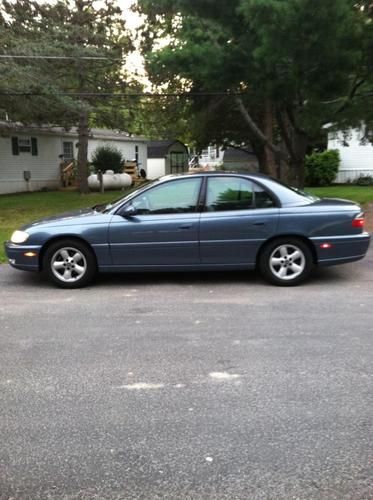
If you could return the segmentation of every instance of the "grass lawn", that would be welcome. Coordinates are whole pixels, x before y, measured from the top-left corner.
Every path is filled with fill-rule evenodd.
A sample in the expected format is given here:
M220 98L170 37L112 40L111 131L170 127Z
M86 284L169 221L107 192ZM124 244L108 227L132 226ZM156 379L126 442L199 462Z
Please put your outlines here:
M335 186L312 188L306 188L306 191L310 192L315 195L320 197L329 198L340 198L345 199L352 200L362 205L370 202L373 203L373 186L340 185Z
M5 262L6 259L2 243L9 238L13 230L18 228L24 224L41 218L48 215L56 214L75 209L89 207L97 204L109 202L122 196L126 193L121 191L100 194L102 193L93 193L86 195L82 195L76 192L64 191L66 192L43 192L8 195L0 195L0 262ZM344 186L335 186L319 188L307 188L307 191L321 197L332 197L350 199L362 204L373 202L373 186L359 186L348 185Z

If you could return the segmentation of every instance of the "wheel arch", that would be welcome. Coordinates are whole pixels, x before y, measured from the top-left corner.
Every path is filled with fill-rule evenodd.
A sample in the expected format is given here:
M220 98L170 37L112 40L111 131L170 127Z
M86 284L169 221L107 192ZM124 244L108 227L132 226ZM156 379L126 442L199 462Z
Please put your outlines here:
M62 235L59 235L52 237L45 242L41 249L39 253L39 271L43 271L43 264L44 256L49 247L56 242L65 240L74 241L84 245L89 249L94 257L96 263L96 267L98 266L96 254L91 244L81 237L73 234L66 234Z
M256 257L256 266L258 266L261 254L266 247L273 242L277 240L280 240L284 238L292 238L300 240L307 245L311 252L313 260L313 264L317 265L318 262L316 250L313 244L310 239L303 235L294 233L286 233L282 234L277 234L264 242L259 248Z

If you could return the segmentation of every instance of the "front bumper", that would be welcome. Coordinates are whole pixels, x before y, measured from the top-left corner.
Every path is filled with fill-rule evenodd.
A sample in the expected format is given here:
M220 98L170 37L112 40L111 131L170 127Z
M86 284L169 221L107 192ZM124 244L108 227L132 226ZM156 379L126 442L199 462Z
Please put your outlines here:
M364 258L369 247L371 237L369 233L356 234L358 235L344 236L322 237L311 238L316 250L318 264L321 266L326 266L346 263L356 261ZM325 248L321 247L326 244L331 246Z
M8 258L9 264L13 267L17 269L31 271L39 271L40 267L39 263L40 261L39 257L41 246L37 245L22 245L14 244L7 240L4 245L6 254Z

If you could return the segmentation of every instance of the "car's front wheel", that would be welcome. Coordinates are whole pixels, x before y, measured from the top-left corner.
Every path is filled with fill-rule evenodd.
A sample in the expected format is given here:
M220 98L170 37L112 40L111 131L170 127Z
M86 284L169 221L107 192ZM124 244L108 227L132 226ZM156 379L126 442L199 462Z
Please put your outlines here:
M311 251L308 245L300 239L292 238L282 238L273 241L264 247L259 259L259 267L264 277L270 282L276 285L283 286L294 286L303 282L309 275L313 268L313 259Z
M46 251L43 260L43 270L47 277L61 288L79 288L88 285L93 279L96 273L97 267L95 257L92 251L88 246L81 242L72 240L60 240L50 245Z

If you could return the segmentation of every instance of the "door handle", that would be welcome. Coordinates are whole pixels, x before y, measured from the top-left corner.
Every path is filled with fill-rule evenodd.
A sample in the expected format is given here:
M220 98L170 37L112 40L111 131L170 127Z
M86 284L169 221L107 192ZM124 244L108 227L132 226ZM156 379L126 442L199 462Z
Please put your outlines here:
M265 222L254 222L253 225L258 226L266 225L265 224Z
M178 229L185 230L191 229L192 227L192 225L184 224L186 225L182 225L178 227Z

